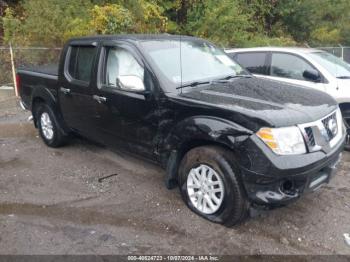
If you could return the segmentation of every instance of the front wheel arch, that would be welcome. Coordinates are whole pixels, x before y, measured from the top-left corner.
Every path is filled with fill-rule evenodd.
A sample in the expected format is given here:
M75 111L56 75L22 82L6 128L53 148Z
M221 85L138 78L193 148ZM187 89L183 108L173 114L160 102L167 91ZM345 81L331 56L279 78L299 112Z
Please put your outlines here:
M221 148L228 151L233 151L232 147L220 142L202 139L192 139L182 143L178 148L171 151L168 158L166 166L166 178L165 183L167 188L172 189L176 188L178 184L178 172L181 161L186 154L188 152L193 149L197 147L208 146L213 146Z

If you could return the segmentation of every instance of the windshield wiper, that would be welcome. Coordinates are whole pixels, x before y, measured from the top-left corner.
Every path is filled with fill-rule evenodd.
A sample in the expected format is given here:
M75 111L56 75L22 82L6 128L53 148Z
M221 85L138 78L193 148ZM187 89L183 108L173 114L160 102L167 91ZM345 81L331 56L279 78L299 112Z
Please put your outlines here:
M337 76L338 79L350 79L350 76Z
M235 78L250 78L253 76L251 75L228 75L228 76L218 79L221 80L227 80Z
M182 85L178 87L176 87L176 89L180 89L186 87L194 87L199 85L208 84L212 83L213 81L195 81L188 84ZM238 78L242 77L246 78L250 78L253 76L251 75L230 75L223 78L217 79L219 80L214 80L214 83L216 81L223 81L228 80L234 78Z
M180 89L186 87L194 87L200 85L206 84L210 84L212 82L208 81L195 81L193 82L192 82L188 84L182 85L178 87L176 87L176 89Z

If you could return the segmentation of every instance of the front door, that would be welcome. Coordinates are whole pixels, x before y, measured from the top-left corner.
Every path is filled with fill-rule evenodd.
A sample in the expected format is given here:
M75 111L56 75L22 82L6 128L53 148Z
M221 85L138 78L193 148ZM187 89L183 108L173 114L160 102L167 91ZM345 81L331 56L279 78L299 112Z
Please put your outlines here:
M269 74L270 75L260 76L284 82L294 84L319 90L324 92L326 91L326 87L321 77L320 81L313 81L308 79L304 77L304 71L312 71L316 72L321 76L321 73L313 66L307 61L303 58L294 54L285 53L281 52L271 52L271 60Z
M141 58L138 54L132 47L125 43L112 43L103 45L101 52L99 79L98 87L96 90L95 98L97 102L96 107L95 121L100 133L104 140L104 144L118 147L122 146L136 153L140 153L148 157L154 157L154 151L156 147L156 137L158 124L158 120L155 115L158 107L153 95L153 87L151 78ZM136 81L139 85L134 85Z
M66 124L71 128L81 134L88 137L93 137L94 133L92 128L92 115L94 112L95 103L92 97L92 88L91 77L95 60L97 48L91 43L84 43L77 45L73 45L68 48L65 67L64 68L63 78L59 80L58 94L59 102L62 114Z

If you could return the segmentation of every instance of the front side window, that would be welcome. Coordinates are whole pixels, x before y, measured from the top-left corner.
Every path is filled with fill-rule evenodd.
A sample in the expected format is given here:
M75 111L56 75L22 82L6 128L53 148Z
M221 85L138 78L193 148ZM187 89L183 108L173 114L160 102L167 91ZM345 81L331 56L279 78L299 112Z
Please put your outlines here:
M107 87L114 88L123 88L123 85L117 85L119 77L136 77L144 81L144 69L137 61L131 53L125 49L117 47L106 48L107 59L106 59L105 82Z
M271 66L271 72L270 70L271 76L272 76L301 80L309 81L309 79L303 77L305 71L315 71L315 69L311 65L301 58L291 54L279 53L273 53L272 55Z
M168 84L166 88L172 91L182 85L184 85L198 81L208 81L222 78L228 76L233 76L242 74L246 74L246 72L220 49L206 42L198 40L191 40L185 39L181 41L176 39L166 39L164 40L151 40L141 42L142 47L145 54L152 65L156 70L160 74L167 80Z
M71 46L70 58L68 68L69 75L74 79L79 80L86 82L90 82L92 68L95 55L96 51L96 48L91 46L73 46L72 48Z
M265 75L267 74L266 61L267 53L258 52L254 52L252 53L238 53L234 58L238 63L244 67L250 72L253 74L258 74Z

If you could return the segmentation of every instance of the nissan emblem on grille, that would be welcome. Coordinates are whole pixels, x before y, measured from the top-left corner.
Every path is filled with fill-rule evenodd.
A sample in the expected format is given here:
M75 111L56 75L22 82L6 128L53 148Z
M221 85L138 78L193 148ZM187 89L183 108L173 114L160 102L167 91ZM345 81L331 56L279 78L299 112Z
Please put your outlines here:
M332 119L329 119L327 126L327 127L331 132L334 137L337 133L338 129L336 121L334 118L330 118Z
M325 134L323 134L327 139L329 141L333 139L336 135L338 131L338 128L336 118L336 114L333 114L328 117L322 120L322 122L326 130Z

